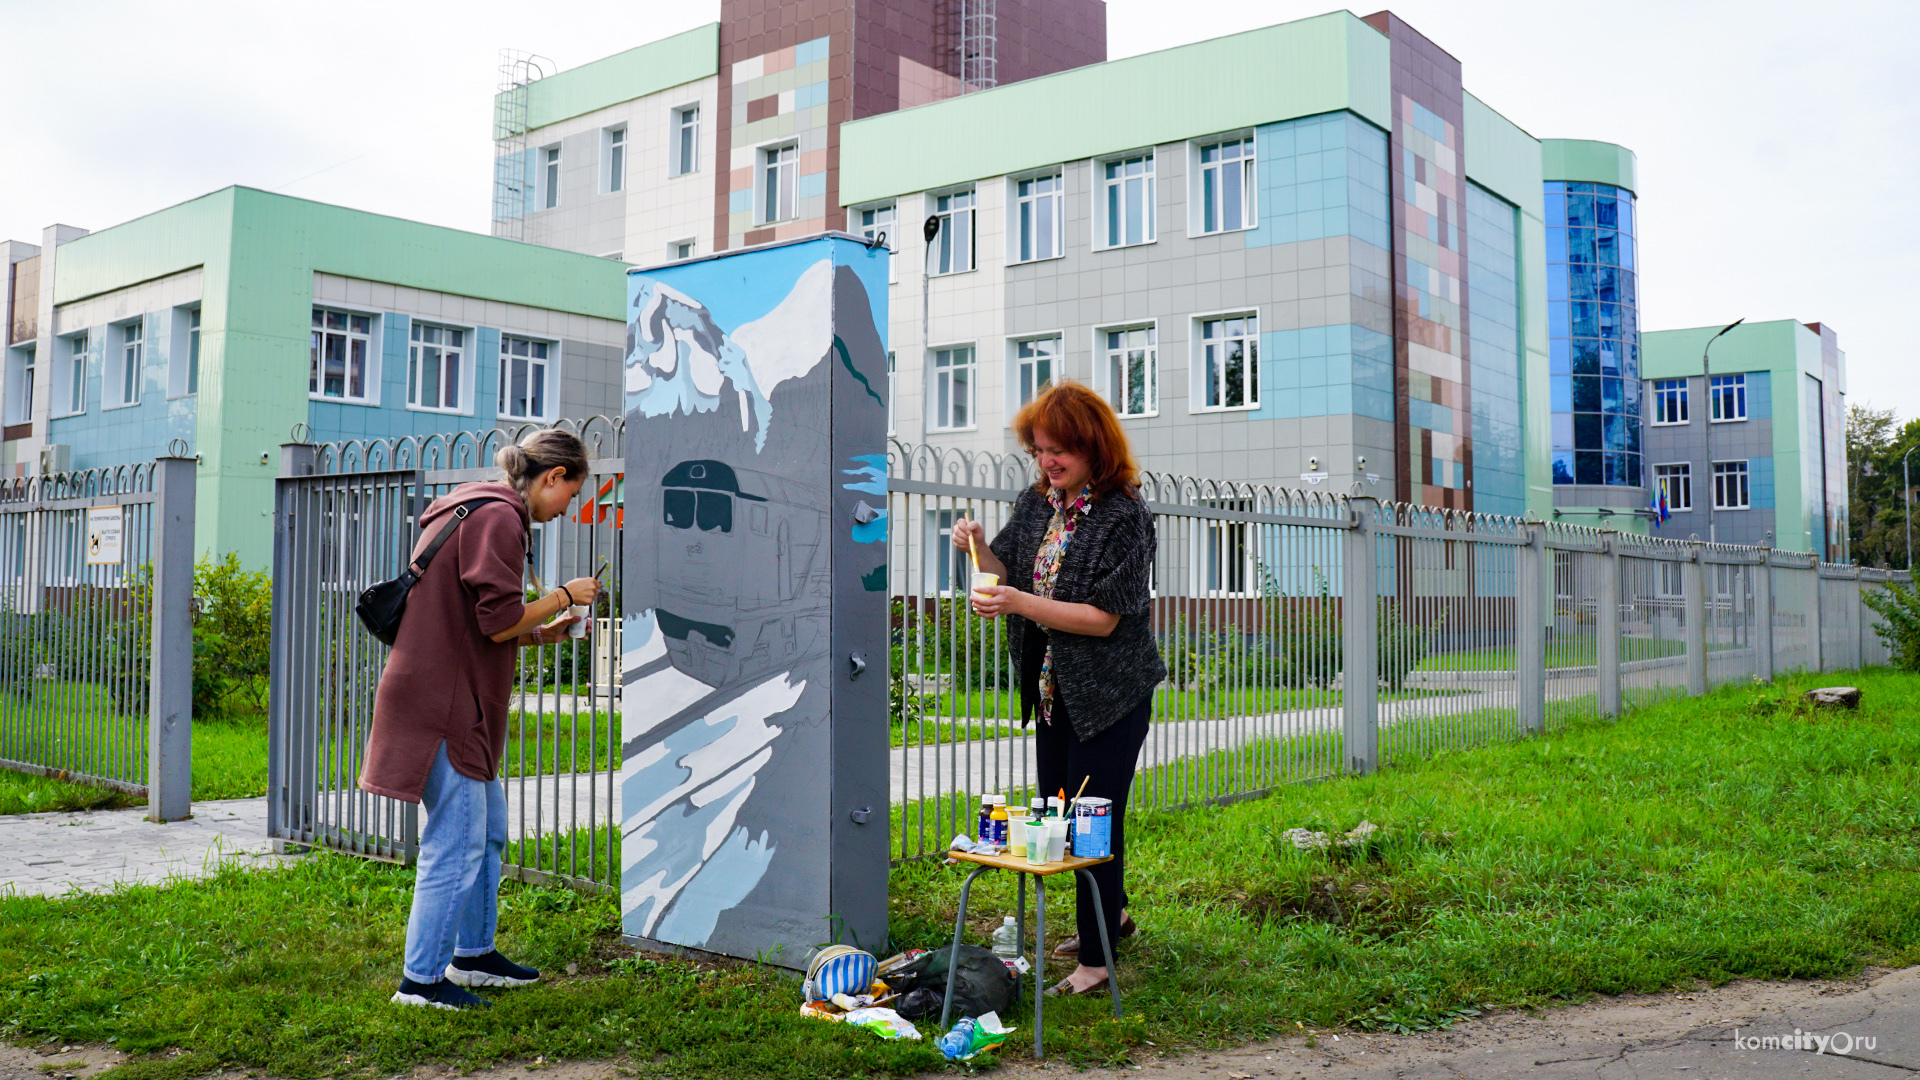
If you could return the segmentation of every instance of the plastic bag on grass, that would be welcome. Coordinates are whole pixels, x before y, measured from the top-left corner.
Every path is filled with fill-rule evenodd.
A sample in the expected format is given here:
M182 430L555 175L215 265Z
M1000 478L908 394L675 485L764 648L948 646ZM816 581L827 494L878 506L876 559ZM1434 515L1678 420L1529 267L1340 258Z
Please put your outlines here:
M958 965L953 988L953 1016L978 1017L1007 1010L1012 1006L1015 985L1013 976L1002 960L988 949L964 944L959 947ZM952 947L948 946L933 950L888 973L886 977L890 987L903 995L895 1006L900 1015L909 1019L919 1019L930 1015L937 1018L942 1011Z

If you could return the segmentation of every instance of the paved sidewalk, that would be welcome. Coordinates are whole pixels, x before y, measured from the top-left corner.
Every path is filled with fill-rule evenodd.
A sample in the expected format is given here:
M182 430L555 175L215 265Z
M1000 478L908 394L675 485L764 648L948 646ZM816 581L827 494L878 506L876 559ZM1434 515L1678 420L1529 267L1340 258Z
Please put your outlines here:
M73 889L92 892L107 891L117 883L157 883L170 878L208 876L223 861L237 860L248 866L275 865L284 859L273 854L266 833L266 802L264 798L195 802L191 819L160 825L144 820L145 808L0 816L0 890L23 895L58 895Z

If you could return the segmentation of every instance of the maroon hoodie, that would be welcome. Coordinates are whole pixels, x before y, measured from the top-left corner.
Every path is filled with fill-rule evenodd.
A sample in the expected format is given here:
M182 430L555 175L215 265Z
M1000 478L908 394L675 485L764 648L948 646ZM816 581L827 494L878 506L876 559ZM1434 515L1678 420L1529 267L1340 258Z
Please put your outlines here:
M517 642L496 643L489 637L520 623L524 613L524 584L531 520L524 499L506 482L465 483L432 503L425 513L415 556L453 519L453 511L461 504L489 495L497 500L474 508L410 590L404 617L376 693L373 722L358 786L365 791L410 802L421 802L425 782L441 740L445 740L451 766L462 775L484 781L494 780L505 744Z

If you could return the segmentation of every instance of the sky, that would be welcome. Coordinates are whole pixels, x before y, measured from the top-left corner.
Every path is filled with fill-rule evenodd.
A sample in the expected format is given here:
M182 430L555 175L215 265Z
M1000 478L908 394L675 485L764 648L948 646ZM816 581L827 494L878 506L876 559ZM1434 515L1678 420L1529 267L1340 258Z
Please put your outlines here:
M1789 318L1833 326L1849 359L1849 401L1920 417L1920 352L1902 338L1920 280L1920 217L1912 196L1920 165L1920 82L1911 73L1920 9L1912 0L1620 0L1578 4L1528 0L1400 0L1391 10L1461 60L1467 89L1536 137L1591 138L1624 144L1639 155L1643 329ZM539 52L564 69L716 19L719 0L379 2L342 0L320 7L259 3L0 0L9 58L0 75L0 144L14 148L0 177L0 238L37 242L46 224L104 228L235 183L484 233L489 227L492 173L491 102L502 47ZM1334 10L1328 0L1108 0L1109 54L1114 59Z

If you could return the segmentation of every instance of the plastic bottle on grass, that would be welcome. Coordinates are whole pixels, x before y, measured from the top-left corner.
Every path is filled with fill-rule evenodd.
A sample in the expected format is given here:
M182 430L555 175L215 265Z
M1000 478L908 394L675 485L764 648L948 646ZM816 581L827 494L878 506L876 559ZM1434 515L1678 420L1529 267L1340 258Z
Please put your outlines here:
M1003 959L1014 959L1020 956L1022 951L1018 928L1014 916L1005 916L1002 925L991 934L992 948L995 955Z
M972 1018L963 1018L947 1033L940 1038L938 1046L945 1057L950 1060L956 1059L966 1054L972 1041L974 1031L978 1022Z

